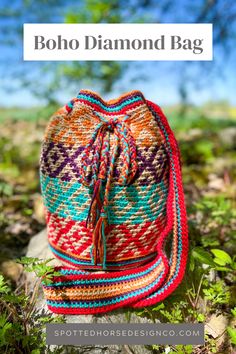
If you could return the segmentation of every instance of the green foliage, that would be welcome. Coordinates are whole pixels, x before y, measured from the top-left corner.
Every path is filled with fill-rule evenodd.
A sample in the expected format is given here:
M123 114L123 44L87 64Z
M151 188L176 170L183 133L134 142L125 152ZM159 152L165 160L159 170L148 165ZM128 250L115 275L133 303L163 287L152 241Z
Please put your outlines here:
M232 344L235 345L236 345L236 329L229 327L227 327L227 330Z
M211 251L215 257L213 258L211 254L207 251L201 247L196 247L192 249L190 261L191 260L190 266L191 270L194 270L194 260L195 260L201 263L212 267L219 271L223 271L235 273L236 266L235 257L231 258L231 256L226 252L222 250L218 249L211 249Z
M216 249L211 249L211 251L214 255L215 256L214 261L217 264L221 266L224 266L229 265L233 267L234 270L236 265L236 264L233 260L229 254L222 250ZM226 270L229 270L227 267Z
M232 218L236 217L236 211L232 206L232 202L223 195L219 195L216 197L214 196L213 198L207 196L203 198L200 202L195 203L196 208L204 213L205 216L209 218L210 216L219 226L228 225L232 219Z
M231 312L232 314L236 319L236 308L235 306L232 310L231 308Z
M218 195L204 196L198 201L192 204L192 212L197 213L201 222L196 223L194 220L192 225L193 225L196 236L194 242L199 242L206 250L206 248L215 246L219 247L222 239L226 241L225 246L227 246L227 249L232 251L235 250L236 233L233 229L236 216L235 202L224 194L216 194ZM217 261L222 257L218 257ZM230 263L231 267L234 265Z
M46 344L45 323L64 323L64 316L53 316L49 313L47 313L36 308L39 286L42 278L50 282L52 275L56 275L48 265L49 261L43 262L36 258L31 258L23 257L20 262L25 265L25 271L34 271L37 275L41 277L36 283L33 290L29 292L25 290L23 286L14 291L4 278L0 274L0 308L1 312L0 317L0 348L1 352L12 354L19 353L29 354L46 352L49 353L62 353L63 349L60 346L52 350Z
M235 346L236 346L236 325L233 326L235 327L228 326L227 329L228 334L232 345ZM236 316L236 308L235 306L232 310L231 308L231 313L233 316L234 322L235 324Z
M85 0L82 6L80 6L80 11L76 12L74 11L68 12L65 18L65 23L103 23L117 23L122 22L121 5L122 1L112 0L105 0L101 2L97 2L96 0Z
M223 281L218 281L214 284L211 284L211 286L205 289L203 289L203 292L205 296L205 299L209 301L213 306L220 305L229 304L230 300L230 292L228 287L226 287Z
M6 283L5 284L4 278L1 274L0 276L0 293L3 294L7 294L9 292L9 288Z
M21 257L21 259L18 259L17 262L22 264L24 265L24 269L28 272L34 272L38 278L42 278L44 284L48 285L51 283L54 276L60 275L60 273L55 271L53 266L47 264L53 260L54 259L42 260L41 260L37 258L25 257Z
M4 313L0 315L0 347L6 346L7 344L7 336L10 331L12 328L12 323L8 322L8 318L6 314Z
M210 266L214 267L214 262L209 252L208 252L204 249L200 247L197 247L193 249L192 252L193 259L195 259L200 262L204 264L210 265Z

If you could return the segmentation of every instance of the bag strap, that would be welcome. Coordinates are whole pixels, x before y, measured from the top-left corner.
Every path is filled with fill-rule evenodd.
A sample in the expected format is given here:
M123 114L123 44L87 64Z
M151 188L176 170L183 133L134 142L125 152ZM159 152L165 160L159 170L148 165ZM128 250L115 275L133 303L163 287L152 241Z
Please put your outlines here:
M180 159L180 152L178 144L166 118L164 114L159 106L150 101L146 101L156 120L160 128L165 141L169 159L170 166L169 187L172 191L173 195L173 200L169 200L167 207L167 213L173 216L173 229L172 242L171 257L169 263L169 275L161 288L156 291L144 300L138 302L132 307L140 307L152 305L164 299L175 290L182 280L184 275L187 261L188 251L188 231L187 218L182 181ZM158 249L163 249L163 244L164 240L163 238L159 240Z

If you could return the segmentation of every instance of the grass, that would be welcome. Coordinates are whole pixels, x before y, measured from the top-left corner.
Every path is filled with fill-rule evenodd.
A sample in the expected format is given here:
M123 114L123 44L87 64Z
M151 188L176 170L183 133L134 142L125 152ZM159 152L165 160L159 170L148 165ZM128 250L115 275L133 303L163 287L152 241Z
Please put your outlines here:
M30 122L36 121L40 119L44 119L46 120L55 110L55 106L49 106L47 107L40 107L24 108L18 107L6 108L0 107L0 123L10 122L15 121L32 121Z

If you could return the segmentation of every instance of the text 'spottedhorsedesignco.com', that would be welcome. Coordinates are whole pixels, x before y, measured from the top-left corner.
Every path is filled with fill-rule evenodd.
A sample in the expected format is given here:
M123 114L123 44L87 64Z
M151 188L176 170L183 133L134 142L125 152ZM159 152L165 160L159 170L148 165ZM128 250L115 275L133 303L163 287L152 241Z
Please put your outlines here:
M151 305L165 298L176 288L183 278L187 259L188 243L187 225L182 182L179 150L176 140L160 107L145 99L141 91L133 91L123 95L115 100L105 101L96 93L82 89L77 96L53 115L48 125L42 147L40 166L41 189L45 206L49 244L52 252L63 263L55 269L61 274L54 277L52 284L43 286L48 308L55 313L74 314L89 314L105 312L123 306L141 307ZM169 255L165 250L167 236L172 247Z

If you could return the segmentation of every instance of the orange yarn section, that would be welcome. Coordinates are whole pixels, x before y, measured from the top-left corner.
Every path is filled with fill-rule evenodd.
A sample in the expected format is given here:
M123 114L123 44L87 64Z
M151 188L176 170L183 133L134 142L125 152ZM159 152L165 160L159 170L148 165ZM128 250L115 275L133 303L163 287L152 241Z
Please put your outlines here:
M93 109L89 107L77 106L76 105L70 114L64 109L62 109L62 113L56 113L51 119L50 124L50 128L46 129L45 139L57 143L62 143L66 145L76 145L79 140L82 146L86 146L89 142L91 137L91 133L96 127L99 121L97 116L93 113ZM145 105L139 107L132 113L132 117L125 122L129 127L133 137L139 146L151 146L158 141L160 144L163 140L158 127L153 120L152 115ZM115 138L111 135L111 144ZM105 118L107 116L103 114Z

